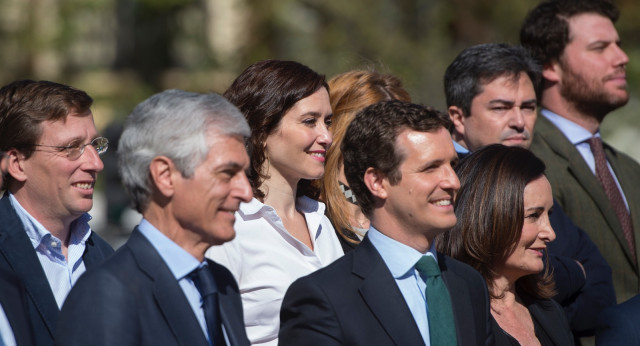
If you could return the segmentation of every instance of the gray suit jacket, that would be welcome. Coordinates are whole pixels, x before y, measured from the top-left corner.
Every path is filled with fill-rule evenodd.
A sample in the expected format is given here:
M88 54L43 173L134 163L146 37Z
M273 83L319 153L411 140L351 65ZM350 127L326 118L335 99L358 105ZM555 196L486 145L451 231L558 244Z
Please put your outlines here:
M554 197L574 223L587 232L611 267L615 291L619 302L629 299L640 291L640 279L638 273L638 263L633 263L621 226L611 205L601 185L589 168L578 151L558 129L546 117L540 116L537 121L534 131L535 135L530 149L547 164L546 174L553 188ZM640 165L628 156L616 150L605 143L605 153L621 185L630 208L635 234L636 249L640 251L640 189L638 185L640 178Z
M56 345L116 345L120 346L149 345L170 345L207 346L208 343L199 323L178 282L151 243L136 228L127 242L108 260L94 270L88 272L79 279L66 300L60 314L56 337ZM214 275L218 289L221 317L230 346L249 344L244 327L242 307L237 285L230 272L225 267L208 260L208 264Z

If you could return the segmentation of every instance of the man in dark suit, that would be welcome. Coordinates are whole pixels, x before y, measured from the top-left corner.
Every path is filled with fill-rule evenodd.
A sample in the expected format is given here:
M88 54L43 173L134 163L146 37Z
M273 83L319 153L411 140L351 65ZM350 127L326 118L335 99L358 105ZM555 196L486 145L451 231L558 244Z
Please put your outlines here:
M507 44L481 44L464 49L448 67L445 74L445 92L449 114L453 123L452 134L458 154L463 156L484 146L496 143L528 149L534 136L533 130L537 115L537 100L535 88L541 81L541 69L525 49ZM616 303L610 268L589 236L569 219L554 199L553 213L548 217L556 234L556 240L548 244L548 254L558 293L554 299L563 306L572 329L576 336L594 335L597 313L603 309Z
M640 175L640 165L628 156L601 141L599 127L608 113L626 104L628 100L625 69L629 59L620 46L620 40L614 24L620 14L611 2L603 0L573 1L546 1L528 13L520 33L521 42L542 65L544 77L540 102L542 108L541 115L536 124L531 150L547 164L547 176L553 188L554 197L573 221L588 233L612 268L613 282L618 302L624 301L640 292L640 278L638 270L638 252L640 237L640 189L636 188Z
M604 346L633 345L640 345L640 317L640 295L637 295L632 298L618 305L603 310L598 319L598 326L596 334L596 344Z
M242 202L248 202L253 196L245 173L250 161L243 144L250 131L241 113L220 95L191 93L178 90L169 90L150 97L135 108L129 117L119 143L120 174L136 208L143 216L141 223L135 228L128 241L110 259L83 277L73 289L61 312L56 343L60 345L249 345L244 327L241 303L237 285L230 272L225 268L203 257L210 245L219 245L234 238L234 213Z
M27 299L27 312L34 334L34 342L38 345L52 345L59 311L70 289L84 272L112 254L112 248L89 228L88 222L91 218L87 213L92 207L93 188L98 174L104 167L98 155L107 150L108 141L97 134L90 108L93 100L83 91L54 82L22 80L11 83L0 89L0 150L7 152L6 173L3 186L7 190L0 203L0 269L12 273L24 288Z
M447 130L451 120L435 110L399 101L389 101L370 106L357 115L348 128L341 148L344 156L345 175L364 213L371 221L371 227L358 247L329 266L294 282L285 295L281 312L280 345L480 345L492 343L489 321L489 303L486 285L480 274L470 267L435 251L434 238L454 225L456 221L452 203L460 184L451 166L458 160Z
M27 303L23 285L18 278L11 272L0 269L0 343L3 345L33 345L31 326L26 314ZM7 169L8 157L4 151L0 151L0 186L2 186Z

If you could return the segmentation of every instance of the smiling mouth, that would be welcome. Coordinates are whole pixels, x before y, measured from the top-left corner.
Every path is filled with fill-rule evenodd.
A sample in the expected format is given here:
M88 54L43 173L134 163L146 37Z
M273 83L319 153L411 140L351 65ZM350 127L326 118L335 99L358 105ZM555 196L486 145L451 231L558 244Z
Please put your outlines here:
M440 200L433 202L434 205L439 206L448 206L452 205L452 203L451 199L442 199L444 200Z
M93 188L95 183L93 182L83 182L79 183L75 183L71 185L75 187L76 187L83 190L89 190Z
M546 248L529 248L529 250L531 250L535 252L540 256L542 256L545 249Z

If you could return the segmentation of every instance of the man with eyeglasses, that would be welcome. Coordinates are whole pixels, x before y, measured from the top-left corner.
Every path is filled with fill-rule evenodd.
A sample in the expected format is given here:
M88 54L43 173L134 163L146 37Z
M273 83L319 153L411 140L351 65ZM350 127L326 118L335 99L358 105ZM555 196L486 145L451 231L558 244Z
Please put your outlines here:
M0 88L0 150L6 152L6 172L2 188L6 192L0 200L0 270L12 272L24 288L27 298L27 312L36 345L52 345L59 310L72 286L87 269L96 265L113 253L112 248L91 229L87 222L91 219L88 213L93 204L93 191L98 174L104 167L99 155L107 150L108 140L98 135L90 108L93 101L85 92L65 85L47 81L21 80Z

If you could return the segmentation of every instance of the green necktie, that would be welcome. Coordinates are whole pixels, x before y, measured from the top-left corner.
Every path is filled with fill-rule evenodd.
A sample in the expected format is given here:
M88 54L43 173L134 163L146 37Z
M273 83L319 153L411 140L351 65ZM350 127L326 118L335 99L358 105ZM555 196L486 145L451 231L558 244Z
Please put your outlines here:
M424 276L426 276L426 297L428 309L428 318L429 324L430 342L432 346L457 345L456 331L451 302L448 290L441 276L441 272L434 258L430 256L424 256L416 263L415 268Z

